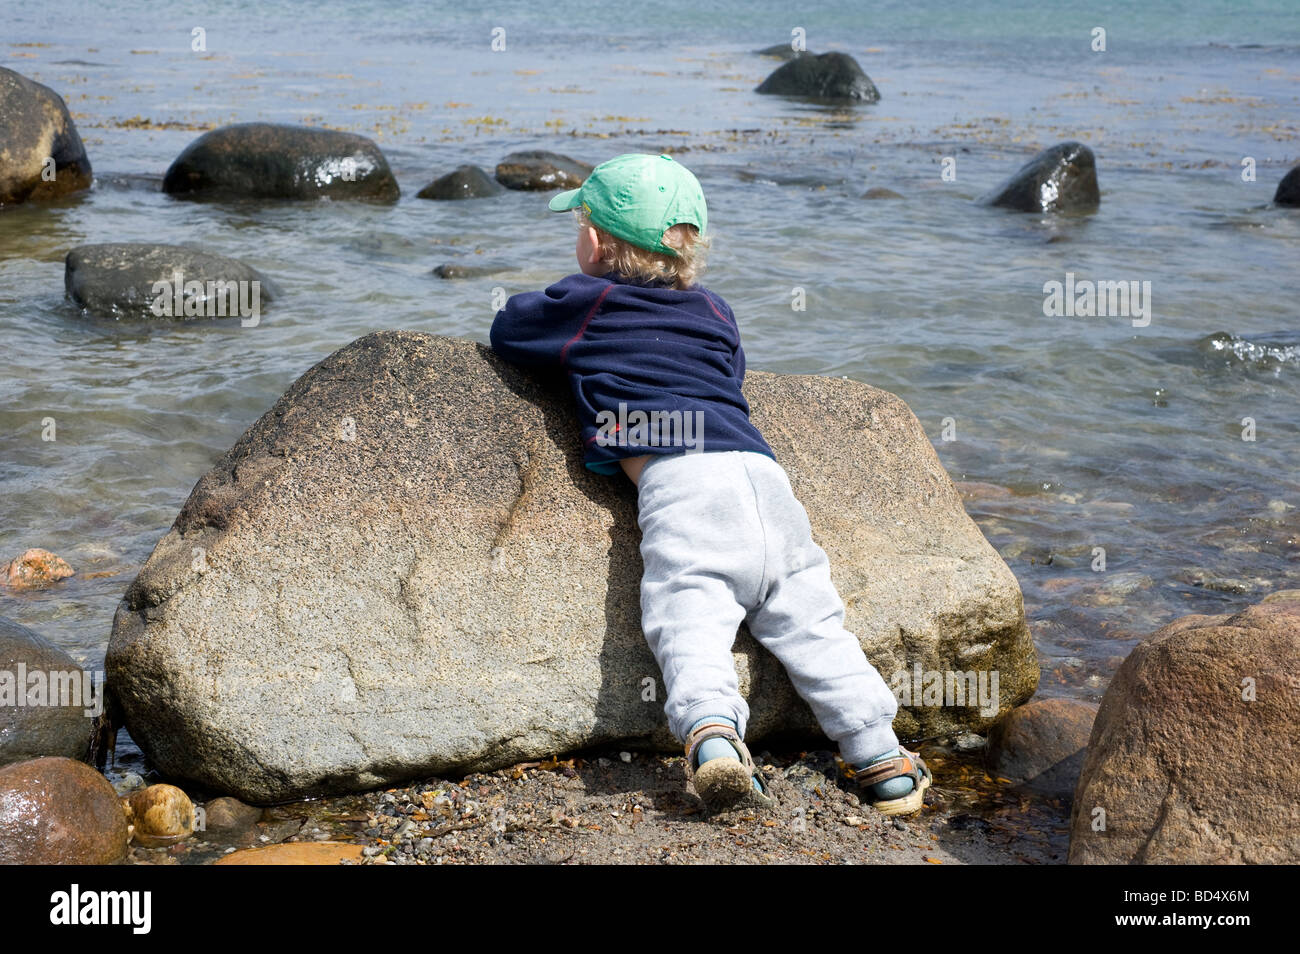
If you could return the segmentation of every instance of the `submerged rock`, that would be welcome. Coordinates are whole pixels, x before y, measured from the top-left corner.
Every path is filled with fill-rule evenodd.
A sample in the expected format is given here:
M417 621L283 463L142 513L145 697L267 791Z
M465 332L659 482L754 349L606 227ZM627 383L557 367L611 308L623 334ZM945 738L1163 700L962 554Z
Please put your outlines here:
M506 189L480 167L466 164L460 166L455 170L434 180L417 194L419 198L435 200L457 200L490 197L504 193Z
M1079 142L1069 141L1042 150L1003 183L980 199L980 203L1026 212L1092 212L1099 206L1100 196L1096 173L1095 159L1091 149Z
M0 178L0 206L49 199L90 188L93 177L92 167L79 134L62 97L48 87L28 79L15 71L0 67Z
M383 154L372 140L352 133L308 127L253 122L233 125L207 132L189 145L171 165L163 178L163 191L175 195L222 198L235 197L302 199L314 198L396 200L400 190Z
M1069 858L1071 864L1294 864L1300 861L1300 639L1300 601L1288 600L1258 604L1234 615L1184 617L1160 629L1136 647L1113 676L1097 715L1074 800Z
M155 784L134 792L124 800L129 807L133 839L139 844L146 847L159 847L171 845L188 837L195 829L195 811L192 802L182 789L167 784Z
M456 280L490 276L513 270L511 266L503 264L469 265L457 263L445 263L434 268L432 272L435 276L447 280Z
M0 617L0 765L45 756L85 758L89 747L94 715L94 685L88 686L85 672L70 655L32 630Z
M802 56L813 55L805 51L795 50L790 42L786 42L777 44L755 51L756 55L778 58L783 60L787 60Z
M594 167L563 155L541 150L511 152L496 166L495 173L497 181L508 189L538 191L579 188Z
M66 758L40 758L0 767L0 864L68 864L97 865L118 863L126 854L129 836L128 821L112 785L102 775L83 763Z
M75 574L75 570L64 560L52 552L39 548L31 548L12 560L0 570L0 583L14 589L30 589L46 587Z
M831 52L818 55L808 54L792 58L772 73L755 90L761 94L790 96L824 100L872 103L879 101L880 97L878 90L853 57L845 53Z
M874 187L867 190L862 196L863 199L872 200L897 199L903 199L902 195L891 189L880 187Z
M640 561L634 488L628 481L587 471L566 383L525 373L474 342L392 330L363 337L315 366L199 481L170 532L160 541L118 608L107 659L110 684L134 739L162 772L259 804L404 780L495 768L598 744L628 741L680 752L665 726L661 674L640 630ZM967 515L920 424L900 399L856 381L750 371L744 385L756 422L787 469L847 606L846 623L885 677L912 669L996 672L1001 683L993 710L921 703L902 710L895 728L906 738L982 728L1033 692L1039 675L1017 581ZM815 724L778 663L742 629L734 654L755 740L778 730L812 731ZM195 570L193 548L206 549L206 567Z
M1300 206L1300 165L1290 169L1280 182L1276 190L1273 200L1275 204L1286 206Z
M1098 707L1089 703L1066 699L1033 700L1013 710L991 730L988 739L988 754L991 771L1031 790L1055 796L1070 797L1074 791Z
M337 865L345 860L359 862L363 855L363 845L328 841L307 843L302 842L260 846L231 852L213 863L223 866L258 865Z
M202 250L182 246L136 243L113 243L79 246L68 253L65 262L65 292L87 314L109 318L180 318L237 316L276 297L275 286L257 270L237 260Z
M224 796L209 800L204 806L203 818L204 830L218 832L236 832L249 828L259 820L262 814L262 808L248 805L232 797Z

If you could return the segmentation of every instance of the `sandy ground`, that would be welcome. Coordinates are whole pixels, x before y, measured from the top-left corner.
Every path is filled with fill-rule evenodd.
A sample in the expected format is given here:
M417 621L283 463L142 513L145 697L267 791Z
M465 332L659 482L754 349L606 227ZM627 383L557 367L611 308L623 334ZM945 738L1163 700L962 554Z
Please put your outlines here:
M249 818L230 830L202 830L167 848L132 847L128 863L157 865L208 864L238 849L299 842L342 842L362 847L361 864L789 864L1063 864L1067 847L1068 802L1025 793L985 772L979 751L958 752L936 743L919 748L936 776L921 813L904 819L890 819L859 803L828 750L754 752L777 804L771 809L742 808L710 816L685 780L683 757L606 748L459 778L440 778L363 794L316 799L249 811Z
M998 821L999 807L986 797L980 813L962 811L962 791L946 787L938 772L923 812L906 819L890 819L863 805L839 776L830 751L788 753L784 758L765 752L756 754L777 805L770 810L740 808L710 817L684 779L685 758L608 750L585 759L532 763L457 780L438 780L366 796L366 863L448 864L515 863L525 864L660 863L950 864L1062 863L1062 829L1052 838L1035 838L1031 812L1012 801L1004 814L1032 820L1009 826ZM1062 825L1065 820L1059 806L1039 804L1039 814Z

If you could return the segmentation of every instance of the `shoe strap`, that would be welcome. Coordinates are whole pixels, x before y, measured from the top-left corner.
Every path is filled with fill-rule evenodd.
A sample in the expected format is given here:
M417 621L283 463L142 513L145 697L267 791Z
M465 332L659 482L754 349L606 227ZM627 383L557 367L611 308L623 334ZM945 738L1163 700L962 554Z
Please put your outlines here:
M904 753L886 760L874 763L865 768L852 771L852 778L861 785L872 786L891 779L906 776L911 777L916 785L920 785L920 774L912 758L912 754L900 749Z
M700 745L711 738L723 738L732 743L733 747L736 751L738 759L752 774L756 769L749 752L736 730L730 724L713 722L700 725L688 735L685 748L687 773L692 776L695 770L694 756Z

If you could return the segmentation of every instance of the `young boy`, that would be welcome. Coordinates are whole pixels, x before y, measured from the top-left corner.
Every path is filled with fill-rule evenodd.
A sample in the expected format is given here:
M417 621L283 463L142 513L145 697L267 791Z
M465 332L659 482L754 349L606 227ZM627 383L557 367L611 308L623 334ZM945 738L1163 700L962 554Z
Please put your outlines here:
M731 650L740 622L781 662L828 737L838 743L846 770L873 804L886 815L918 812L931 775L917 755L900 748L892 727L898 701L842 623L844 607L831 581L826 554L811 538L809 521L774 454L753 424L741 389L746 365L733 312L720 297L694 282L703 265L707 211L701 187L693 175L670 157L629 153L599 165L580 188L557 195L548 206L555 211L580 210L576 255L581 271L541 291L512 296L496 316L490 332L492 350L514 364L567 371L582 427L585 467L601 474L625 473L636 485L644 573L641 585L642 629L664 677L669 728L685 745L688 775L705 804L716 812L750 799L765 807L772 803L743 739L749 708L740 695Z

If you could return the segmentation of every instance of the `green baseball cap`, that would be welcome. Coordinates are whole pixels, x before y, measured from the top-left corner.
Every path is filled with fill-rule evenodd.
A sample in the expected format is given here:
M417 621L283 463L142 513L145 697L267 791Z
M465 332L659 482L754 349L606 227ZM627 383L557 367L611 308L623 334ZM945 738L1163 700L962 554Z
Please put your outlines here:
M707 222L707 208L701 185L692 173L667 155L624 154L598 165L580 188L560 193L549 201L549 208L554 211L567 211L581 207L594 225L641 248L676 256L677 251L661 242L666 229L681 223L693 224L704 235Z

